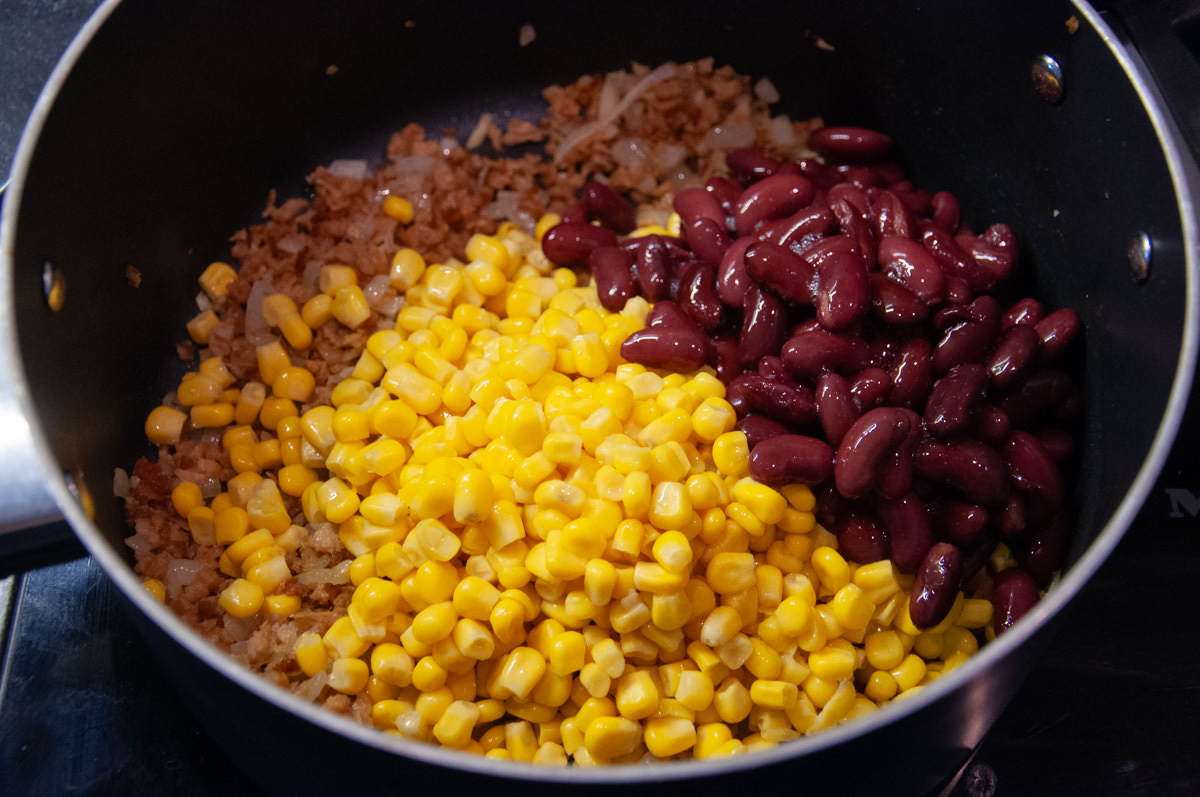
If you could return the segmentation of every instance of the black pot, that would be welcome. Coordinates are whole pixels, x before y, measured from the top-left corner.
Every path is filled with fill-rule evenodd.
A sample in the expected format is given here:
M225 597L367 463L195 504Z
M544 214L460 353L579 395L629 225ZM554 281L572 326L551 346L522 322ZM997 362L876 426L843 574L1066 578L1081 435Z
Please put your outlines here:
M1117 543L1158 475L1184 410L1197 355L1198 176L1160 99L1134 58L1092 8L1064 3L922 3L919 10L892 4L744 3L682 8L618 2L572 9L552 3L490 5L454 13L443 3L216 3L185 7L130 0L103 5L56 70L23 138L3 208L0 365L0 406L12 413L14 439L2 473L18 501L6 503L5 526L26 526L62 514L133 605L135 618L204 723L248 771L274 790L371 783L397 790L444 784L465 788L681 790L793 779L800 788L889 794L928 791L960 765L1003 709L1051 635L1059 614ZM1025 288L1057 307L1074 306L1084 320L1086 414L1078 490L1079 524L1061 581L1018 627L913 698L822 735L758 754L720 761L570 770L532 769L397 741L300 702L232 663L144 593L128 562L123 504L109 495L112 472L143 454L142 420L184 370L173 352L204 264L226 255L226 235L255 218L269 189L296 195L313 165L344 157L381 158L388 134L409 121L470 131L481 109L540 116L540 87L591 72L706 56L777 84L790 114L884 129L898 142L904 168L923 185L955 192L969 221L1007 221L1021 235ZM67 289L61 311L48 310L45 291L59 275ZM1052 65L1061 65L1060 92L1030 74ZM518 47L518 28L528 22L538 33L531 46ZM143 275L136 289L125 279L128 264ZM93 517L77 499L89 494Z

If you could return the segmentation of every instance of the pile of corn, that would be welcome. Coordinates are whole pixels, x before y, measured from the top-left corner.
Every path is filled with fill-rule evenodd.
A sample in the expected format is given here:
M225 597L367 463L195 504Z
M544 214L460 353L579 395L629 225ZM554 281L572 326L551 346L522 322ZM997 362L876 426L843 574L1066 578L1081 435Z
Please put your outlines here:
M169 446L190 428L220 427L236 476L208 503L197 485L182 482L171 497L198 545L221 546L220 568L231 579L219 603L234 618L299 611L287 558L313 529L329 523L353 558L343 575L356 587L347 613L323 633L303 633L294 648L298 680L318 678L345 695L370 697L372 722L386 732L497 758L576 765L736 754L826 729L914 691L974 654L992 604L962 596L941 626L921 633L907 616L910 581L886 561L858 567L838 554L835 537L815 521L813 493L801 484L774 490L748 477L746 441L721 383L712 373L661 374L621 361L620 343L643 324L649 306L638 297L614 315L571 270L551 268L534 238L506 225L495 236L472 238L465 262L429 265L412 249L395 255L390 282L407 296L393 328L372 333L352 373L333 389L331 403L300 411L314 389L312 374L293 365L283 341L258 347L260 380L237 386L219 358L207 359L178 385L178 405L155 408L146 423L150 441ZM333 321L354 329L371 315L352 268L332 265L321 270L320 293L300 307L281 294L266 299L263 314L294 350L310 346L313 329ZM233 272L214 266L201 280L206 290L218 292ZM203 314L188 326L200 344L213 321ZM298 497L304 516L289 517L282 495Z

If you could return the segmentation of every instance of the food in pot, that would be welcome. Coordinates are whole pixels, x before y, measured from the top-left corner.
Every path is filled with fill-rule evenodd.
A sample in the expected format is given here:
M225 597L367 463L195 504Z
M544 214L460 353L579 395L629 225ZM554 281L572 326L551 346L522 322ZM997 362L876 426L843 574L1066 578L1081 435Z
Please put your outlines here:
M157 459L142 458L121 490L136 532L129 542L147 586L213 643L284 689L393 734L504 759L575 765L735 754L818 732L905 696L966 660L1001 625L1028 609L1032 579L990 535L1001 517L1010 524L1064 503L1054 455L1064 451L1063 437L1012 419L1041 412L1025 385L1061 398L1049 361L1075 334L1067 318L1038 327L1040 308L1027 300L1005 314L987 292L1000 280L980 262L1010 268L1016 240L1003 228L976 238L960 228L953 198L918 191L886 165L840 165L840 158L877 161L889 146L880 134L769 115L772 86L700 62L591 77L547 91L550 119L495 129L485 118L472 138L496 146L544 139L550 159L486 157L412 127L395 136L380 170L345 161L313 173L314 199L269 203L265 222L233 237L237 268L216 262L201 275L201 305L179 354L195 366L146 421Z

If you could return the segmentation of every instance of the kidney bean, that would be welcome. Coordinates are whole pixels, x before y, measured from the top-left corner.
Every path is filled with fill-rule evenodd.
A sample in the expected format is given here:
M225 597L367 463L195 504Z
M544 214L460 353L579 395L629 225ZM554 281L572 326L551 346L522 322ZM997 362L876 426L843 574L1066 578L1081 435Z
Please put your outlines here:
M736 427L746 435L749 448L753 449L762 441L781 435L791 434L791 430L787 426L759 413L749 412L741 417Z
M584 187L582 198L591 216L619 234L627 234L636 228L636 209L611 187L592 180Z
M887 558L889 550L888 540L885 531L877 521L868 515L856 511L842 514L838 519L835 532L838 540L838 551L850 561L860 564L867 564Z
M1037 431L1035 435L1046 451L1056 462L1061 463L1069 461L1075 455L1075 441L1071 434L1062 429L1050 428Z
M865 220L870 216L870 202L865 191L849 183L839 183L830 187L827 194L827 202L843 201L848 210L856 213ZM841 222L841 216L838 221Z
M1030 611L1040 598L1037 586L1031 576L1020 567L1010 567L998 573L994 578L992 600L994 608L993 621L994 632L999 635L1005 632Z
M907 342L899 351L889 373L891 385L888 396L888 402L893 405L914 410L924 402L931 388L933 380L932 359L932 346L926 339L919 338Z
M739 359L744 367L754 367L763 356L778 352L786 335L787 308L782 299L770 291L751 283L746 290L743 308L743 323L739 343Z
M945 295L945 281L941 268L928 251L919 243L910 239L887 235L880 240L877 251L877 261L885 275L914 293L930 306L941 303Z
M971 426L984 402L988 381L987 373L983 366L973 363L966 363L955 367L934 383L924 410L925 428L935 437L946 438L956 436Z
M718 197L714 192L700 188L687 188L677 193L673 200L673 208L679 215L685 228L689 227L695 222L701 219L708 219L714 222L723 230L728 230L727 219L727 214Z
M673 302L665 300L656 303L648 320L648 326L629 335L621 345L621 355L628 361L666 370L686 372L696 370L707 362L709 354L709 341L698 326Z
M970 288L966 281L960 278L951 276L946 276L945 280L946 292L946 301L951 304L960 305L969 303L974 297L974 293Z
M978 441L969 440L952 443L942 443L931 440L923 440L918 444L914 453L913 466L917 475L930 481L951 486L957 490L969 501L988 507L1001 505L1007 497L1009 488L1006 461L1000 453Z
M1018 493L1012 492L1001 509L993 514L993 527L1000 539L1012 544L1025 529L1027 523L1026 514L1026 504L1024 498Z
M1012 304L1004 314L1002 326L1005 330L1014 325L1021 324L1036 324L1044 315L1043 307L1039 301L1031 297L1026 297Z
M726 151L725 160L733 178L745 183L759 180L772 175L783 165L781 161L769 155L759 148L752 147L730 149Z
M738 371L726 382L726 399L736 411L737 415L741 417L753 411L749 401L748 392L744 384L745 379L754 375L741 372L738 363ZM736 341L729 341L733 345L736 350Z
M949 500L930 505L930 513L937 537L943 541L951 543L964 550L972 546L982 538L990 520L988 511L977 505L965 502Z
M895 236L903 238L912 238L920 232L912 211L905 202L893 192L885 189L876 189L868 192L868 197L871 203L871 220L876 235L880 238Z
M960 223L960 207L958 201L954 195L945 191L940 191L931 196L932 218L933 224L952 234L956 232Z
M947 278L953 277L963 280L973 293L980 293L991 289L993 282L990 273L976 262L961 246L951 234L935 226L930 226L922 232L922 243L941 267Z
M834 332L844 331L856 325L863 317L871 305L869 276L862 259L848 253L840 253L824 258L817 266L817 286L816 304L817 318L823 327Z
M962 584L968 584L978 572L988 565L999 541L994 529L989 525L971 545L960 549L962 566Z
M1078 335L1082 327L1082 323L1076 311L1069 308L1064 308L1056 311L1037 321L1035 327L1041 342L1041 351L1047 360L1057 359Z
M778 174L763 179L750 185L742 194L734 205L733 214L735 229L739 236L749 235L760 222L789 216L812 202L814 188L810 180L800 175Z
M871 308L876 316L885 323L897 326L908 326L925 320L929 314L929 307L917 296L902 285L879 272L870 273Z
M685 237L693 253L699 258L716 266L720 264L726 251L732 245L732 240L719 223L703 216L684 226Z
M691 261L681 272L677 298L677 302L686 315L708 332L720 328L725 320L725 308L717 293L716 282L716 269L712 264L699 261Z
M638 249L635 256L635 269L641 294L651 301L656 302L670 297L670 279L672 268L671 256L666 246L658 241L650 241Z
M577 223L586 224L590 219L586 203L581 199L579 199L564 210L560 217L560 223Z
M872 368L876 368L887 371L892 367L901 348L901 342L893 339L876 336L869 341L870 356L868 366Z
M777 382L788 385L793 385L794 381L778 356L768 355L759 359L756 371L759 375Z
M843 238L854 243L860 257L864 258L864 264L873 264L876 259L877 240L871 221L843 200L838 199L829 201L830 210L837 220ZM828 241L836 240L836 237L830 237Z
M909 179L894 182L887 188L900 198L915 216L923 217L929 215L932 211L932 195L923 189L917 189Z
M717 282L718 294L725 304L740 309L743 305L746 289L751 281L745 262L746 251L756 241L752 238L741 238L734 241L726 251L718 268Z
M849 388L852 400L859 413L864 413L882 404L886 398L890 388L890 378L886 370L876 367L867 367L854 376L849 384Z
M743 374L737 380L745 394L747 402L751 408L789 426L801 426L818 421L815 398L811 390L803 385L789 385L755 374Z
M745 252L745 268L750 277L766 285L783 296L802 303L813 304L817 295L816 270L803 258L781 245L767 241L756 241Z
M601 304L611 312L618 312L623 309L627 300L637 293L633 272L633 255L615 246L603 246L592 250L589 257L589 267L594 277L597 291Z
M891 139L886 135L866 128L841 126L819 128L809 135L808 145L814 150L819 153L840 158L859 160L876 160L887 154L891 147Z
M893 499L905 495L913 489L912 453L920 436L919 418L913 413L915 419L910 433L900 444L888 463L882 468L875 492L878 496L888 499Z
M1034 327L1027 324L1019 324L1011 327L1004 333L985 363L990 381L997 388L1002 390L1010 388L1026 377L1036 365L1040 339Z
M917 628L927 629L937 625L948 615L957 597L961 585L962 573L961 553L957 547L945 542L938 542L930 548L917 571L910 596L909 611L911 620Z
M984 403L977 411L973 435L989 446L999 449L1005 445L1012 430L1012 425L1009 416L1003 410L989 403Z
M817 383L815 394L818 415L827 440L835 447L839 446L845 435L862 413L855 406L850 393L849 384L843 376L833 373L828 373L821 376Z
M952 367L964 363L981 361L992 347L1000 331L1000 316L998 304L994 298L985 295L977 298L965 308L970 317L948 328L934 349L933 358L934 372L944 374Z
M1061 370L1045 368L1036 371L1028 377L1011 393L1001 396L997 400L997 405L1009 415L1015 428L1024 428L1037 424L1068 399L1072 389L1070 377Z
M1060 570L1065 560L1072 526L1070 514L1064 511L1058 513L1043 523L1034 528L1027 549L1018 555L1018 561L1024 570L1030 574L1037 585L1044 590L1051 582L1055 573Z
M963 248L988 275L993 285L1007 278L1012 272L1015 262L1013 250L999 247L982 238L973 238L959 241Z
M864 496L878 484L895 453L919 421L915 413L897 408L881 407L865 412L847 431L837 450L834 471L835 483L840 494L852 499Z
M617 242L616 235L609 229L592 225L585 222L561 222L546 232L541 243L546 258L559 265L566 266L579 266L586 265L592 250L606 246L615 246Z
M863 190L881 187L888 182L880 173L873 168L861 165L840 164L835 168L841 179Z
M876 511L886 531L889 542L889 558L901 573L915 573L933 543L932 531L926 510L917 494L912 491L893 499L881 499L876 501Z
M1028 506L1031 520L1041 522L1062 507L1065 495L1065 488L1061 473L1055 460L1043 446L1038 438L1028 432L1019 430L1013 433L1006 448L1010 477L1014 487L1027 495Z
M832 227L835 220L833 214L829 208L823 205L814 204L800 210L788 217L765 223L759 230L758 238L763 241L770 241L784 247L788 247L801 242L811 236L824 236Z
M1009 225L1002 223L991 224L980 237L989 244L1007 252L1014 265L1018 255L1019 244L1016 234Z
M712 194L717 200L724 211L726 216L730 214L738 198L744 189L739 183L727 177L721 176L715 176L708 179L704 184L704 190Z
M780 352L781 359L790 372L801 379L815 379L825 372L851 373L862 370L869 362L870 348L862 338L838 334L817 329L799 332L785 342Z
M791 483L818 484L827 480L833 471L833 450L826 441L804 435L788 434L773 437L758 443L751 451L749 461L749 471L754 478L765 484L776 485Z

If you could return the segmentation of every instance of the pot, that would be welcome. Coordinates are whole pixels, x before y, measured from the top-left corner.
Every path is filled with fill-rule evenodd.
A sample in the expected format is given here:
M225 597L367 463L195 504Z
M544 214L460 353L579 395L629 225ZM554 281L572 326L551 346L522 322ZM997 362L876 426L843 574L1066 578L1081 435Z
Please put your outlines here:
M40 99L18 153L0 235L4 335L0 345L6 457L6 527L33 527L62 514L127 598L136 620L202 721L243 766L273 790L345 786L347 770L363 785L554 789L677 789L793 779L808 788L847 788L866 793L929 792L961 764L1006 704L1053 631L1060 612L1114 547L1157 477L1183 412L1195 364L1197 340L1197 175L1152 84L1100 16L1082 4L929 4L919 10L794 3L785 14L767 3L687 10L616 3L568 14L552 4L495 6L453 17L438 3L364 3L332 12L322 3L211 4L204 15L134 0L103 5L68 52ZM505 109L530 119L539 114L540 87L588 72L709 55L752 75L770 75L791 114L886 129L900 145L904 167L922 184L955 192L967 219L1003 219L1019 231L1028 289L1055 306L1075 306L1087 328L1083 384L1088 406L1078 493L1079 525L1061 582L1022 622L966 664L907 701L817 737L738 759L597 770L534 770L399 742L298 701L239 668L144 593L128 564L123 504L109 495L112 471L143 454L142 420L184 370L173 353L203 265L224 256L226 235L254 218L270 188L294 196L313 165L344 157L378 158L391 131L412 120L470 130L480 110ZM1044 54L1061 66L1061 96L1035 90L1030 68L1052 69ZM47 286L66 285L61 310L47 308ZM538 31L533 45L518 47L516 30L527 22ZM283 770L275 761L338 762ZM130 264L143 276L136 289L125 278Z

